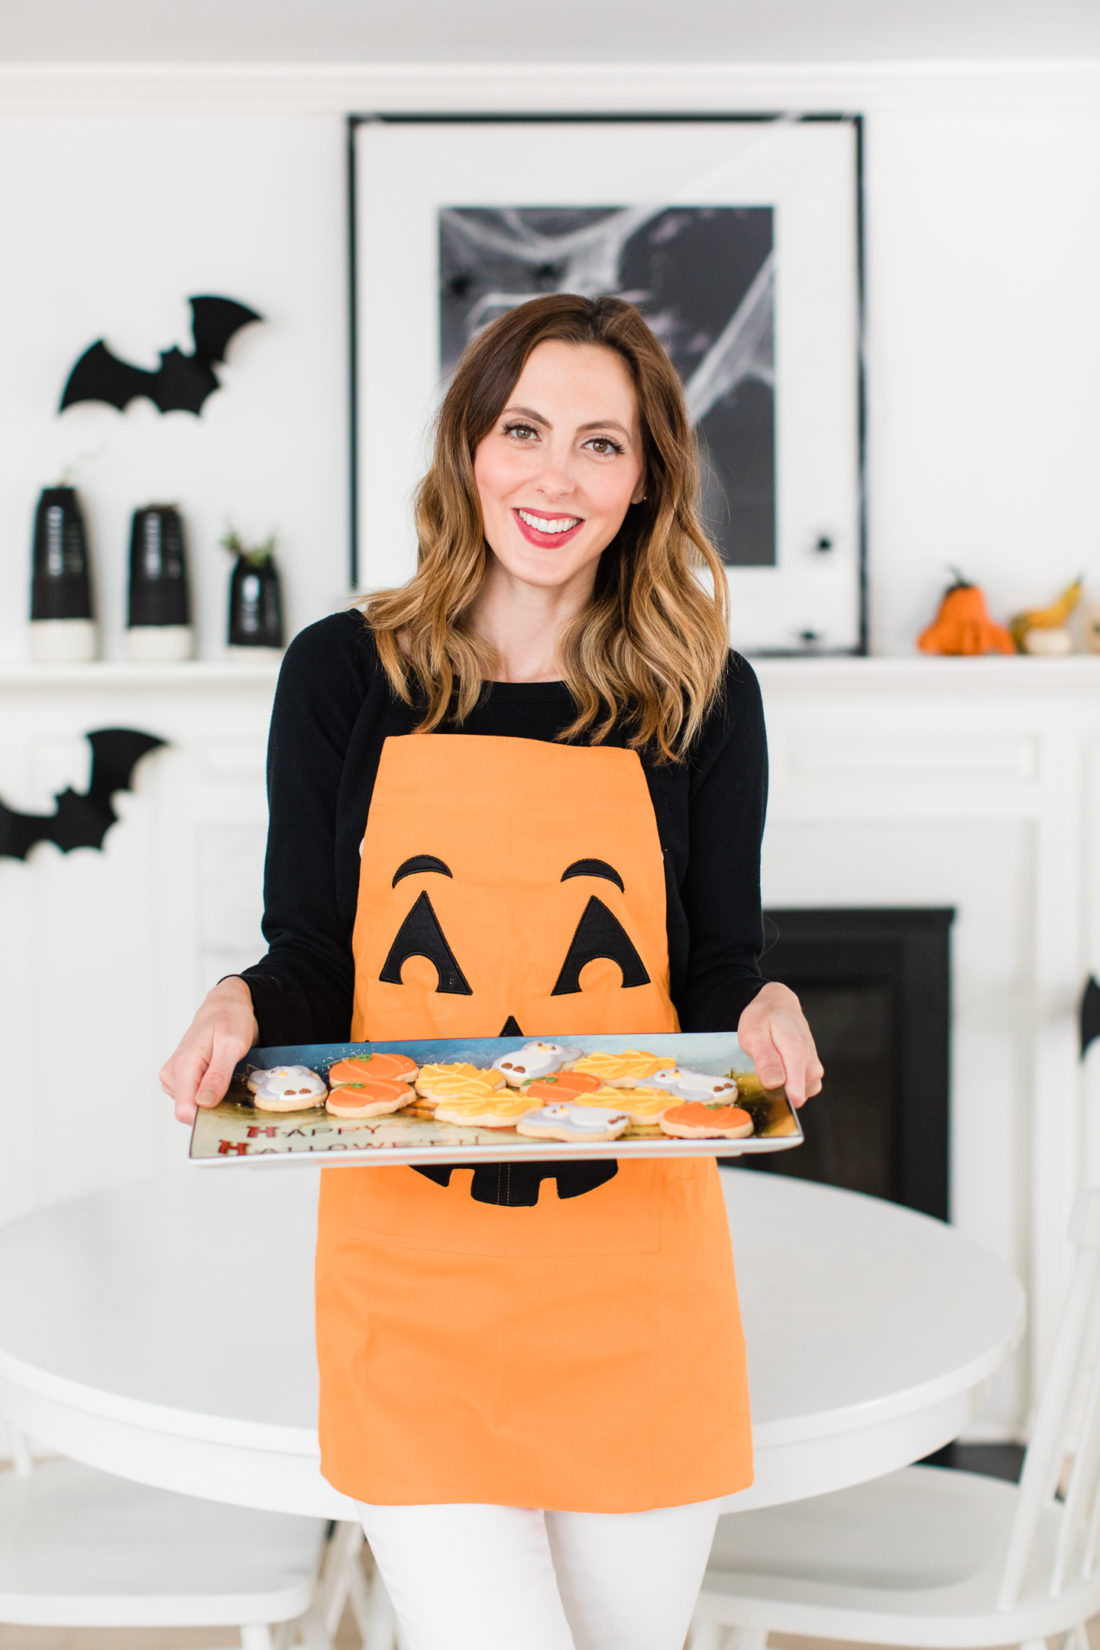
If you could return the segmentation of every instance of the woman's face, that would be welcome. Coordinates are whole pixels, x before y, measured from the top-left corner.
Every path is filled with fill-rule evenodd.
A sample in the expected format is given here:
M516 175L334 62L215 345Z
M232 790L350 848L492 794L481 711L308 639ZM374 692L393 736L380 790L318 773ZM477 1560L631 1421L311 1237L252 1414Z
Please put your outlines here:
M634 387L625 360L610 347L546 340L533 349L499 417L475 450L474 470L486 539L502 569L522 584L586 596L594 581L598 557L616 534L631 503L640 500L644 489L640 424Z

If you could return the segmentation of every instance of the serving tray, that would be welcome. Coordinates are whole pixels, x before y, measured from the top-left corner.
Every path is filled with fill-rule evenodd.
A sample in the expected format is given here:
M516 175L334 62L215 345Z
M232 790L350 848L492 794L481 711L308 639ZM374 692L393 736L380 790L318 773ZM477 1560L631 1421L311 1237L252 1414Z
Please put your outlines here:
M554 1040L578 1046L589 1052L640 1049L710 1075L739 1078L739 1104L753 1117L754 1134L742 1139L678 1139L663 1134L658 1128L632 1126L615 1140L561 1142L520 1136L515 1130L449 1124L401 1113L359 1120L339 1119L319 1107L297 1112L267 1112L254 1107L244 1081L251 1070L302 1064L324 1076L331 1065L350 1055L384 1051L406 1055L418 1064L462 1062L485 1068L533 1040L527 1037L304 1045L253 1049L237 1068L227 1097L217 1108L200 1109L192 1129L189 1160L202 1166L232 1164L282 1165L323 1162L326 1167L370 1163L418 1165L654 1157L738 1156L793 1148L804 1139L799 1119L783 1090L764 1090L734 1033L619 1034L610 1035L554 1033Z

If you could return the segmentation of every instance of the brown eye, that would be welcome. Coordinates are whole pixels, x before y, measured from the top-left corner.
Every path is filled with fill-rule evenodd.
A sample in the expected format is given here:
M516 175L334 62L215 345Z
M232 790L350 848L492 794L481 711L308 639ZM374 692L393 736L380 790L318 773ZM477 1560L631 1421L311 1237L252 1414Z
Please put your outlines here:
M471 990L443 933L427 893L422 891L401 925L383 965L379 978L386 983L402 984L402 966L412 956L424 957L435 969L437 976L436 991L447 994L473 995Z
M649 976L639 954L622 926L607 906L595 896L591 896L579 922L551 995L571 994L582 990L580 975L587 964L597 959L607 959L618 965L622 974L622 988L628 988L649 983Z

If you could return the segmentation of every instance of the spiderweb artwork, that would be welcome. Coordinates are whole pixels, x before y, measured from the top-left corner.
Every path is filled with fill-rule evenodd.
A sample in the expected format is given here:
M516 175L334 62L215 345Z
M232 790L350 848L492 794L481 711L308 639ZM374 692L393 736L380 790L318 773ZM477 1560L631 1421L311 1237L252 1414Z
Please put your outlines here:
M564 290L592 297L613 294L638 305L680 373L702 453L704 523L728 566L776 566L776 482L775 277L774 212L770 206L601 207L441 207L438 211L441 369L446 378L468 340L499 314L539 294Z

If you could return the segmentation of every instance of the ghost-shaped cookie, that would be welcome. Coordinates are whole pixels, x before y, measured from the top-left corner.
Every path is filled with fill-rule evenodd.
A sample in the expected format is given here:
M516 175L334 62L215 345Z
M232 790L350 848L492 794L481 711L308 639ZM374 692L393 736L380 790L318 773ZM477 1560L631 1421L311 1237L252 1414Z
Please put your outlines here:
M646 1080L649 1087L661 1090L687 1101L735 1101L739 1093L735 1079L727 1077L716 1077L684 1067L669 1066L652 1073Z
M517 1086L526 1081L542 1078L558 1071L583 1054L582 1049L549 1041L531 1041L514 1053L506 1055L494 1063L494 1068L502 1073L509 1085Z
M527 1113L516 1124L517 1132L531 1137L565 1141L592 1140L611 1140L622 1134L628 1126L628 1117L621 1111L572 1103L557 1103Z
M250 1073L246 1081L256 1107L263 1110L284 1112L306 1110L319 1106L324 1102L328 1092L327 1084L310 1068L300 1065L289 1065L262 1070L258 1069Z

